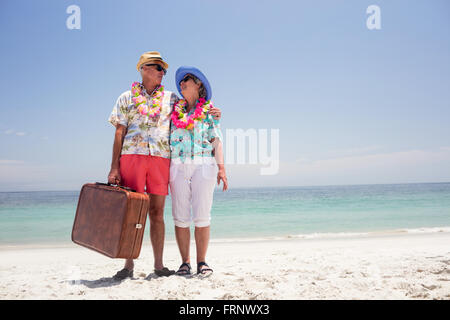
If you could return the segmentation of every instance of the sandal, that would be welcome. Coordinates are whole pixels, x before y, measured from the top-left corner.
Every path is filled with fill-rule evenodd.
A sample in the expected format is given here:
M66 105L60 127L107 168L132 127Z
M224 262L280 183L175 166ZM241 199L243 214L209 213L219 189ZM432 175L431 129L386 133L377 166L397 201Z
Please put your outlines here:
M191 273L191 267L189 263L182 263L179 268L176 274L182 276L190 275ZM186 266L189 269L184 269L182 268Z
M113 276L113 280L120 281L126 279L128 277L132 278L133 276L133 270L129 270L125 268L123 268L123 269L119 271Z
M209 267L207 263L206 265L206 262L199 262L197 265L197 274L205 275L209 275L214 271L210 268ZM206 266L208 268L205 268L201 269L202 266Z
M164 269L156 270L155 268L154 272L157 276L162 277L160 276L165 276L167 277L172 275L176 273L175 272L174 270L170 270L166 267L162 268Z

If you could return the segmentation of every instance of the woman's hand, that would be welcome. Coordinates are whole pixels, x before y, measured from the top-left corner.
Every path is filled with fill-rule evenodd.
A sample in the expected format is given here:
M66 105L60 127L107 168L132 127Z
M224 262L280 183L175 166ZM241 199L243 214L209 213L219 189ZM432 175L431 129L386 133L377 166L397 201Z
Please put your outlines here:
M219 120L221 117L221 112L220 108L217 108L213 106L210 109L210 114L215 118L213 119Z
M219 186L220 184L220 180L224 181L223 182L223 191L227 190L228 188L227 178L226 176L225 169L220 167L217 176L217 182Z
M113 184L120 185L121 179L120 170L118 169L111 169L109 174L108 177L108 183Z

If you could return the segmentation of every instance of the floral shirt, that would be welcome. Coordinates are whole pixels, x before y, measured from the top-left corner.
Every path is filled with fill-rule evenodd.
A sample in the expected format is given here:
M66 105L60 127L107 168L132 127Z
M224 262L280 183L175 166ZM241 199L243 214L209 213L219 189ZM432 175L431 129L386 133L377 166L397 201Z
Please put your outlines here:
M121 154L135 154L156 156L166 158L170 158L170 148L169 144L170 126L170 118L173 106L178 100L177 95L169 91L165 90L162 102L161 110L159 115L151 118L145 115L141 115L138 111L132 99L132 94L130 89L119 96L110 116L108 120L111 124L115 126L119 124L127 127L127 132L124 138ZM151 97L142 86L142 91L148 101Z
M178 128L171 122L170 146L171 150L171 160L184 163L190 162L197 163L204 163L209 158L214 157L213 148L211 141L214 137L223 141L222 133L220 129L220 125L219 120L214 119L212 115L208 113L206 118L202 122L197 122L192 130ZM190 115L194 113L194 108L187 114Z

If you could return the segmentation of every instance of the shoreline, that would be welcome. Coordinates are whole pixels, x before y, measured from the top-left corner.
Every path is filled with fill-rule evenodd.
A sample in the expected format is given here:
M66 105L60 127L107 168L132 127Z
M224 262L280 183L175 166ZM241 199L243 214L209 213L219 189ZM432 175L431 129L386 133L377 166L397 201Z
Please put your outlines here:
M381 237L423 234L429 234L450 233L450 227L447 226L443 227L432 227L416 228L406 229L408 228L375 231L359 232L345 232L323 233L311 233L294 235L274 236L248 237L212 238L211 237L210 243L249 243L275 241L304 240L318 240L355 239ZM38 249L67 248L78 247L82 247L70 241L65 241L63 242L22 243L0 244L0 251ZM164 242L169 245L176 244L176 239L171 239ZM149 240L147 232L144 236L143 247ZM190 240L193 245L195 240Z

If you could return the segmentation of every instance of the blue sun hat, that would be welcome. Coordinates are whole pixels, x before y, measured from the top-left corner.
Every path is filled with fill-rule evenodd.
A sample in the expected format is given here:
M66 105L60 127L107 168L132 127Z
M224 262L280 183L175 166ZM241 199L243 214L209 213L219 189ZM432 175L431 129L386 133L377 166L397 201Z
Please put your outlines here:
M182 66L177 69L175 77L176 84L178 91L181 95L180 81L184 78L186 74L191 74L197 77L203 84L206 90L206 98L205 98L207 101L211 99L212 95L212 90L210 85L209 82L204 74L198 69L194 67L188 66Z

